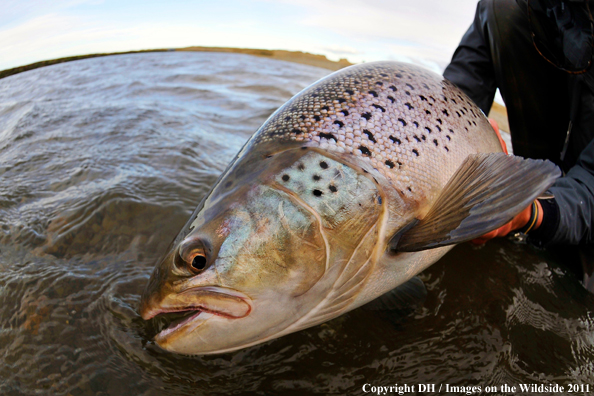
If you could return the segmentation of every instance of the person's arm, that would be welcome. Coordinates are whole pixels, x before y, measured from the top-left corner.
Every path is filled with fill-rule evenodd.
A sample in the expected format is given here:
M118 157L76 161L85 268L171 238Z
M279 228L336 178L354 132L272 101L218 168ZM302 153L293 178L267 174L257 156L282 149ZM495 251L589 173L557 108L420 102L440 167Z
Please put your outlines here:
M558 179L550 189L555 198L549 202L543 201L544 221L540 228L530 238L541 244L581 244L594 242L594 139L582 151L576 163L569 171L566 176Z
M575 166L570 169L566 176L559 178L549 190L554 195L554 199L540 199L536 201L538 208L535 225L531 229L528 235L528 242L541 247L551 244L563 244L576 245L594 242L594 139L581 153ZM473 241L473 243L481 244L493 238L504 236L511 232L525 227L532 217L533 209L531 205L505 225Z
M446 68L443 74L445 78L452 82L470 97L481 109L486 114L488 114L493 102L497 86L495 80L495 72L493 66L489 44L485 39L485 18L482 17L485 11L481 2L479 2L473 23L463 37L452 58L451 62Z

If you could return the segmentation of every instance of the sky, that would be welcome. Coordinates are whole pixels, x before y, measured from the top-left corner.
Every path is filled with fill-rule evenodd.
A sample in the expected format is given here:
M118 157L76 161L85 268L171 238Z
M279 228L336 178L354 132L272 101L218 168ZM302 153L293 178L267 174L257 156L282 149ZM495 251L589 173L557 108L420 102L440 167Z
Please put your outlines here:
M194 46L215 46L293 50L322 54L333 60L345 58L354 63L382 60L395 60L419 63L439 72L446 66L460 39L472 21L478 0L217 0L25 0L0 0L0 71L43 60L94 53Z

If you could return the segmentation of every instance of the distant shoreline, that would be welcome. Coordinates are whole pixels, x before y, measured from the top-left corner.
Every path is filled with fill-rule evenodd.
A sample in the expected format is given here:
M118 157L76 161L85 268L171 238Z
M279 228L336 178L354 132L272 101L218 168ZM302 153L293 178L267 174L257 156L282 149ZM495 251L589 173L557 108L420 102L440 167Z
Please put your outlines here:
M37 62L30 64L0 71L0 79L23 72L46 66L72 61L105 56L157 52L180 52L185 51L239 53L287 61L319 67L335 71L353 64L344 58L337 61L332 61L328 59L323 55L319 55L298 51L256 49L223 47L211 47L193 46L191 47L166 49L156 49L132 51L121 52L92 54L66 57ZM509 131L507 119L507 113L505 107L494 102L488 117L495 119L502 130Z
M274 59L294 62L328 69L334 71L352 65L348 60L344 59L337 61L332 61L328 59L323 55L319 55L298 51L255 49L243 48L217 47L207 47L194 46L190 47L166 49L155 49L107 53L101 53L66 57L42 61L9 69L0 71L0 79L23 72L46 66L72 61L105 56L133 54L138 53L165 52L181 52L185 51L204 52L215 52L238 53L270 58Z

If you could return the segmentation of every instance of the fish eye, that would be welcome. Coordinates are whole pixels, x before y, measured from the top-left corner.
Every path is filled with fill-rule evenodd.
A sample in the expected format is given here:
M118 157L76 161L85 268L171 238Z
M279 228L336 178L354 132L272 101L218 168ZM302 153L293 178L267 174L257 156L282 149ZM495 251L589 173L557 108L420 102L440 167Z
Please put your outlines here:
M177 267L184 268L195 274L202 272L208 266L207 249L206 245L202 239L198 238L189 238L180 244L175 260Z
M205 269L206 267L206 257L202 255L198 254L192 259L191 266L194 271L201 271Z

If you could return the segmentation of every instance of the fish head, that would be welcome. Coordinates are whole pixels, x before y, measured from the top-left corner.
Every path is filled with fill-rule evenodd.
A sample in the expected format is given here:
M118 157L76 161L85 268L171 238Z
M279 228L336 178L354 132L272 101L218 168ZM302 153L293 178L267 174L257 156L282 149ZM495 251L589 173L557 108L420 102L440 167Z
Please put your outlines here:
M334 314L346 306L336 303L345 293L336 290L337 284L349 293L357 290L339 279L353 279L372 258L378 239L377 224L383 209L382 201L373 178L365 173L315 151L295 150L277 155L265 162L266 166L247 173L249 177L240 176L246 170L240 163L223 177L156 268L142 298L140 313L146 319L181 311L187 315L173 322L155 337L156 344L167 350L187 354L205 354L226 352L256 344L323 321L320 315ZM352 301L352 295L345 300Z

